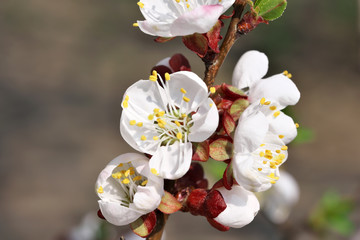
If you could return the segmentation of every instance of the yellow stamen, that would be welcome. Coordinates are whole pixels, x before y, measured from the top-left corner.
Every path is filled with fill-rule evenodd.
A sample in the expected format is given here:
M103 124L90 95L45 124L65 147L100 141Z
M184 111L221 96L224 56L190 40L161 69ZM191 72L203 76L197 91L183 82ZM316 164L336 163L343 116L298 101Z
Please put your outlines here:
M130 120L129 124L131 125L135 125L136 124L136 120Z
M157 72L158 71L154 70L152 71L152 75L157 77Z
M142 176L138 175L140 176L135 176L133 179L133 181L138 181L142 179Z
M267 164L267 161L263 161L263 164Z
M216 88L215 87L211 87L210 90L210 91L213 95L216 91Z
M126 177L128 177L130 175L130 171L131 171L129 168L127 171L126 169L125 176Z
M151 168L151 173L155 175L159 175L156 169L155 168Z
M137 125L138 127L142 127L144 125L142 124L144 123L141 122L137 123Z
M125 100L123 102L123 107L126 108L128 107L128 102L129 101Z
M158 108L154 108L153 112L156 113L157 113L161 110Z
M278 111L273 114L274 117L278 117L280 115L280 111Z
M131 183L129 182L131 181L127 178L123 179L122 183L127 184Z
M184 88L181 88L180 91L184 94L188 93L187 92Z
M185 5L187 6L185 7L190 8L190 5L188 4Z
M214 105L212 103L208 105L211 107Z
M263 98L260 100L260 104L263 105L264 105L264 104L266 100L267 99Z
M267 101L263 104L266 105L270 105L271 103L271 101Z
M270 181L271 184L275 184L276 182L277 181L272 181L274 180Z
M183 118L187 117L187 113L186 115L185 113L180 116Z
M258 168L258 171L262 171L262 168Z
M275 111L277 107L275 106L270 106L270 108L269 106L270 110L274 111L274 109Z
M283 73L285 76L289 74L289 73L286 69Z
M151 81L156 82L157 80L157 76L151 75L149 77L150 82Z
M133 27L139 27L139 24L137 23L133 23Z
M284 138L284 135L279 135L280 140L281 139Z
M154 116L153 114L150 114L148 117L149 120L153 120Z
M127 101L129 100L129 96L127 94L125 97L126 102Z
M141 8L144 8L144 3L143 3L139 1L138 3L137 1L137 5Z
M181 125L176 119L174 122L179 128Z
M182 133L178 132L177 135L176 135L179 140L183 139L182 138Z
M184 96L183 99L185 102L189 102L190 100L190 99Z
M283 146L282 145L281 150L285 150L283 151L288 150L288 147L287 146Z
M97 190L97 192L101 194L101 193L105 192L103 190L103 187L101 185Z
M276 153L280 153L281 151L280 150L276 150Z
M301 126L297 123L295 123L296 128L299 128Z
M259 153L260 157L264 157L265 153L264 155L264 152L261 152Z
M265 145L265 144L261 144L260 147L266 146Z
M147 139L146 136L142 135L141 138L142 141L145 141Z
M123 163L121 163L117 166L120 167L124 166L123 165Z
M292 78L292 74L290 73L288 74L287 75L288 78Z
M169 73L165 73L165 80L168 81L170 80L170 74Z
M154 136L153 139L154 140L158 140L160 138L158 136Z
M148 180L146 180L142 182L141 185L144 186L148 183Z

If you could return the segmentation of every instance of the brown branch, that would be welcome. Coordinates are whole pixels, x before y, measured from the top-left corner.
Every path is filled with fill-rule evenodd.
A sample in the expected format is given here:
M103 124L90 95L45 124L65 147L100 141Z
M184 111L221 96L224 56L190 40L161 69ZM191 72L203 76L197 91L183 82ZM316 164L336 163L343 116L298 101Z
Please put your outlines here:
M215 60L210 62L205 62L205 68L206 66L204 81L209 88L214 84L215 78L219 70L231 48L240 35L238 33L238 25L241 20L241 16L243 11L246 4L246 0L236 0L233 6L234 8L234 15L233 15L227 32L223 42L220 48L220 51L215 58Z

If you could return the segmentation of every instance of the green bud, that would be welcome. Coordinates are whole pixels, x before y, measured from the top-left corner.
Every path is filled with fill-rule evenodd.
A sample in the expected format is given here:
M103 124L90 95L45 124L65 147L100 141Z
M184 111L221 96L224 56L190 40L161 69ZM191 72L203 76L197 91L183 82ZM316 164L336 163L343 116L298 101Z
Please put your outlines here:
M257 0L254 5L254 11L258 17L259 16L268 21L272 21L278 18L282 15L285 10L287 5L287 1L285 0Z

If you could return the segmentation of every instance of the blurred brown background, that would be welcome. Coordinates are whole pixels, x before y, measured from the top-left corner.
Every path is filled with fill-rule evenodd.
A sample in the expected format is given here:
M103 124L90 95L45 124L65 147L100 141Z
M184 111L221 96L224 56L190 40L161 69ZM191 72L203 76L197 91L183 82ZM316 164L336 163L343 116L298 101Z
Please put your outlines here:
M51 239L78 223L86 212L97 209L97 198L94 192L94 183L100 170L115 156L132 150L121 138L118 127L121 110L119 102L126 88L139 79L147 77L152 66L158 61L179 51L189 58L194 71L202 77L203 69L201 61L183 46L180 39L163 44L156 44L151 37L132 27L134 21L142 18L135 1L107 0L48 1L42 0L1 0L0 5L0 175L0 239ZM353 194L360 185L360 161L358 151L360 145L359 108L360 98L358 14L356 0L337 1L292 0L282 18L267 25L262 25L237 42L216 79L230 83L233 66L244 51L255 49L265 52L270 58L270 75L288 69L303 95L295 110L300 125L313 129L315 138L311 143L292 146L286 168L299 180L302 193L301 199L290 220L295 223L303 221L326 189L337 189L343 194ZM170 218L167 233L173 239L278 239L260 217L247 227L222 233L211 228L203 218L180 213Z

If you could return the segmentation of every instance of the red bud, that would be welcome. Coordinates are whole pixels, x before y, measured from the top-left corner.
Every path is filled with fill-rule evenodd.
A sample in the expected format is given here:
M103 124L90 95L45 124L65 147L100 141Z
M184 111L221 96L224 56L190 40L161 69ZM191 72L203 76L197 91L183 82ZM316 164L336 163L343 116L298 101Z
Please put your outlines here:
M205 215L209 218L216 218L219 214L225 210L227 206L222 195L221 194L218 190L214 190L208 193L205 201L204 206Z

